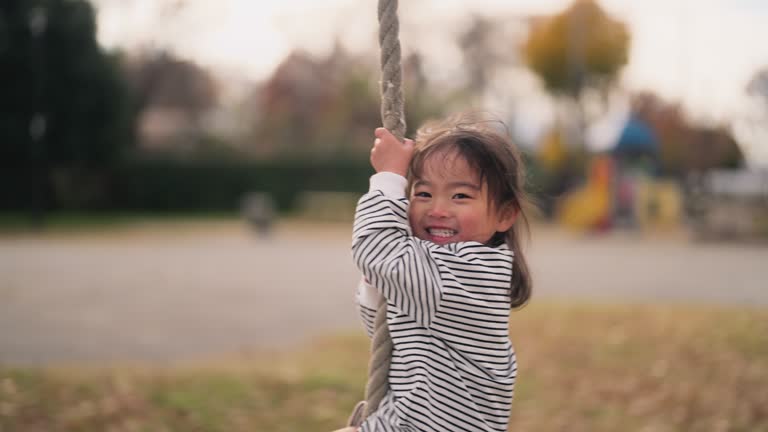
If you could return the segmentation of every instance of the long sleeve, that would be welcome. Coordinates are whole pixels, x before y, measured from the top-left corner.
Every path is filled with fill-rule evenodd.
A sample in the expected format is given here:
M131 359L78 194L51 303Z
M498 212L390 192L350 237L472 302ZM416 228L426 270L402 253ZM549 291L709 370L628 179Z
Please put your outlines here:
M404 196L405 179L395 174L385 172L374 175L371 179L371 191L362 197L358 204L353 232L353 257L356 264L370 284L378 289L386 299L404 313L412 317L422 325L428 326L437 310L440 294L440 281L439 270L434 260L430 256L429 246L424 242L412 237L407 218L408 203Z

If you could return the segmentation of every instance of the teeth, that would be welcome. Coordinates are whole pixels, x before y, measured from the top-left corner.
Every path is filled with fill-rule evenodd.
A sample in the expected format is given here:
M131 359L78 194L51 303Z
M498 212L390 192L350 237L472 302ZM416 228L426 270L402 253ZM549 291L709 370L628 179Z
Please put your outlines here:
M432 228L434 229L428 229L429 234L438 237L451 237L455 235L456 231L449 229L436 229Z

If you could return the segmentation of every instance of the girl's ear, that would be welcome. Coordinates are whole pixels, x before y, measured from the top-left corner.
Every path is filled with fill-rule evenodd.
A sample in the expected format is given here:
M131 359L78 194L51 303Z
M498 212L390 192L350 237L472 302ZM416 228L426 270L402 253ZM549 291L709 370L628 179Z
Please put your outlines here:
M499 219L496 229L497 232L505 232L509 230L513 225L519 213L519 209L513 205L509 204L500 212Z

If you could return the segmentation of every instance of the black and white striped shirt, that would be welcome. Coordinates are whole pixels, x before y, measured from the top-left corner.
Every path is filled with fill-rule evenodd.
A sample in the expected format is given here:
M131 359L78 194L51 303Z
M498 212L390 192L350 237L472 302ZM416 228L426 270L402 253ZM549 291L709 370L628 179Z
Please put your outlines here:
M510 289L513 254L506 245L491 247L475 242L463 242L441 246L412 236L407 217L408 202L404 195L405 179L393 173L378 173L371 178L371 190L359 200L356 212L353 235L353 257L368 283L361 283L357 297L362 319L370 336L379 292L385 297L388 307L387 320L394 345L389 375L390 390L376 411L362 425L360 432L386 432L507 431L508 423L517 371L515 354L509 338Z

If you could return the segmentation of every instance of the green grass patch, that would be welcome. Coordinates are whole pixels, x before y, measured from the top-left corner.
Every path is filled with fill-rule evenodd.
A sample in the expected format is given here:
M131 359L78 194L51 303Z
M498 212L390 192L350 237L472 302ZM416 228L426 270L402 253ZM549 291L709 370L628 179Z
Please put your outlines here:
M761 309L646 305L572 305L539 302L512 314L511 329L520 367L510 431L768 431L768 311ZM256 354L219 361L173 367L0 369L0 431L278 431L330 431L342 426L355 402L363 396L369 342L362 334L333 336L298 351L279 354Z

